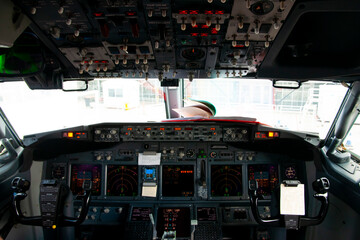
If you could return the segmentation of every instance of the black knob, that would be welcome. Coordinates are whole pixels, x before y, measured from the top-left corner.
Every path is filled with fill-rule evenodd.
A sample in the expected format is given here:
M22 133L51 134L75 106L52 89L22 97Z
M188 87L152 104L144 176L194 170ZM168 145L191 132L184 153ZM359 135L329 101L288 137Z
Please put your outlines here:
M23 192L23 193L30 189L30 182L28 180L18 177L16 177L12 180L11 185L12 189L17 192Z
M325 177L322 177L316 180L312 183L313 189L315 192L320 193L325 193L329 190L330 186L330 184L329 180Z

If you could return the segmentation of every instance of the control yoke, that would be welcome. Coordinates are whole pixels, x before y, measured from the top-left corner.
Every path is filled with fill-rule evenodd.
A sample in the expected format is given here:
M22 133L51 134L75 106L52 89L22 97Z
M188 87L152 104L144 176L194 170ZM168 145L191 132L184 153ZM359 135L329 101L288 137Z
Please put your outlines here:
M63 202L69 192L68 188L56 180L42 180L40 187L40 200L41 216L27 217L23 215L20 206L20 202L27 197L26 191L28 191L30 187L30 182L27 180L16 176L11 183L11 186L14 192L13 195L13 199L12 203L16 219L19 223L26 225L41 226L48 228L56 229L57 226L75 226L81 224L85 219L89 208L92 184L91 180L85 180L83 183L84 194L76 197L77 199L82 200L82 206L80 214L78 218L68 217L63 215Z
M322 177L313 182L312 186L315 193L313 197L321 202L321 207L319 212L317 216L313 217L309 217L297 215L286 215L286 214L275 217L267 218L265 219L260 216L258 208L258 200L262 197L257 194L257 188L258 188L256 180L249 180L249 191L250 196L251 208L252 212L255 219L258 223L265 226L280 227L285 227L288 229L298 229L301 227L316 225L320 224L325 218L329 207L328 191L330 187L330 183L328 179L324 177ZM296 187L301 183L298 181L283 181L284 186L289 187Z

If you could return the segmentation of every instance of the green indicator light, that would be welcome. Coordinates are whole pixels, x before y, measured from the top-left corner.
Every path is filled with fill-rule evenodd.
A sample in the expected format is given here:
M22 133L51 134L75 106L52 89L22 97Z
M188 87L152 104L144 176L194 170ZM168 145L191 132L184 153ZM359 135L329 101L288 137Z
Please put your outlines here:
M5 54L1 55L0 56L0 73L5 73Z

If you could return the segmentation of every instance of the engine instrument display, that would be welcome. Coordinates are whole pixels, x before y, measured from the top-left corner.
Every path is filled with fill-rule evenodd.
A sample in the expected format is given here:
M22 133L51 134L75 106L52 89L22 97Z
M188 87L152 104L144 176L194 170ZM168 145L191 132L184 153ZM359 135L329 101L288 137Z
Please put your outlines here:
M173 231L171 232L176 231L176 237L179 238L185 238L190 237L190 208L159 208L158 210L157 221L157 234L160 239L161 239L165 231L168 232Z
M256 165L249 165L248 168L248 175L249 179L247 180L256 180L258 184L258 189L257 191L260 195L267 196L271 195L272 191L276 188L279 182L277 166L269 164L260 164Z
M138 192L138 166L134 165L107 165L107 182L106 187L107 185L106 196L119 196L124 197L137 196Z
M150 221L150 215L152 212L152 208L150 207L133 207L131 217L131 221Z
M71 167L71 177L70 188L73 193L74 194L78 195L79 194L83 194L83 189L82 187L84 180L91 180L92 182L92 195L97 196L99 196L101 192L101 165L79 164L72 164Z
M211 196L216 197L221 197L242 196L242 165L211 165Z
M162 182L162 195L166 197L189 197L194 196L194 165L163 165Z
M215 221L217 220L216 213L216 208L214 207L198 207L197 210L197 220L200 221Z

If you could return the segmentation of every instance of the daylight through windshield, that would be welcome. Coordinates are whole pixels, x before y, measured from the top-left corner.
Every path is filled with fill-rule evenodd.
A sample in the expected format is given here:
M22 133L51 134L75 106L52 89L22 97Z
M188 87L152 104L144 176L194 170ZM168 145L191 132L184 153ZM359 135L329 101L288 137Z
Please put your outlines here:
M217 110L216 117L234 116L255 118L261 122L279 128L297 131L302 131L318 133L322 139L325 137L346 93L347 89L340 84L328 82L317 82L313 81L303 83L299 89L288 89L272 88L272 81L264 80L256 80L246 81L246 79L197 79L192 82L185 81L185 99L206 100L214 104ZM287 84L291 86L292 82Z
M142 79L112 79L96 79L89 83L89 90L82 92L64 92L60 90L30 90L24 82L15 82L3 83L0 89L0 101L1 107L20 136L46 131L76 126L107 122L126 122L159 121L166 119L166 114L163 89L157 79L150 79L146 81ZM216 117L247 117L254 118L265 124L284 129L319 133L324 138L330 126L346 92L346 88L338 84L326 82L305 82L300 89L294 90L273 88L270 80L252 80L229 78L227 79L212 79L184 80L184 106L192 105L191 99L210 101L217 109Z

